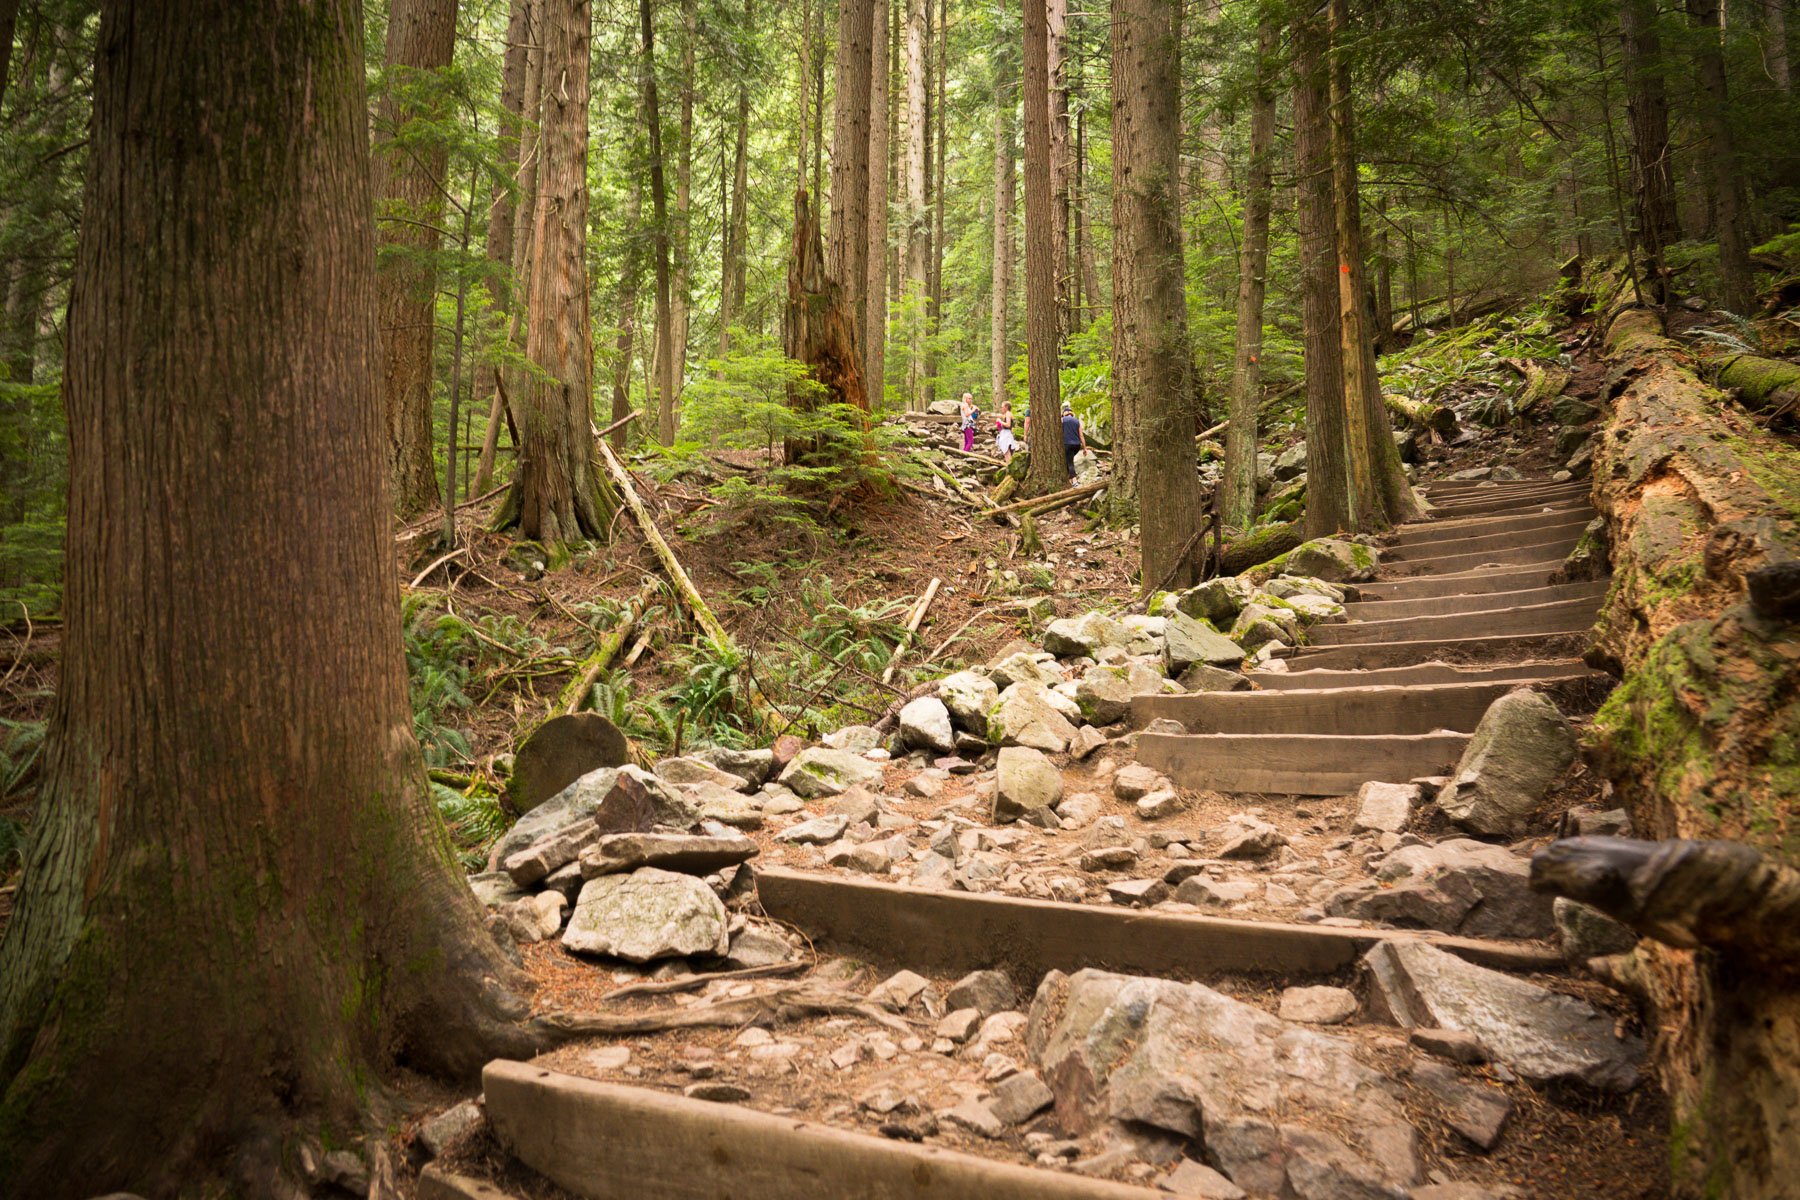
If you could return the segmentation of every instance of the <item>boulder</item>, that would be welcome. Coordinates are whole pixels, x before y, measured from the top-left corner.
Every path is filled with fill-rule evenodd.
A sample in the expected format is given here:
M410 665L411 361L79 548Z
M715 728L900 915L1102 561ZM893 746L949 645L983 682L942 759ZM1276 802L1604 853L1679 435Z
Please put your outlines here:
M1426 1061L1415 1064L1410 1071L1411 1081L1434 1099L1438 1110L1447 1124L1483 1151L1490 1150L1498 1143L1505 1124L1513 1109L1512 1101L1499 1089L1465 1082L1455 1069L1441 1062Z
M1521 688L1496 700L1478 723L1452 777L1438 794L1437 805L1457 824L1476 833L1498 836L1521 836L1555 780L1573 762L1577 748L1576 734L1553 702L1535 692Z
M1097 665L1087 668L1076 686L1076 701L1083 717L1095 725L1109 725L1124 719L1129 715L1132 698L1137 695L1161 693L1164 678L1163 674L1136 663L1126 666Z
M1555 929L1551 897L1529 888L1529 860L1505 848L1469 839L1452 839L1437 843L1407 845L1394 850L1375 865L1375 880L1340 891L1327 901L1328 913L1383 921L1403 927L1437 929L1473 937L1538 939L1551 937Z
M1204 582L1173 596L1173 606L1180 614L1207 622L1214 626L1228 625L1248 602L1255 588L1249 581L1237 576L1224 576Z
M1228 819L1220 831L1225 843L1218 852L1218 857L1228 859L1257 859L1269 856L1282 846L1287 845L1287 839L1275 825L1241 812Z
M742 835L714 836L690 834L623 833L606 835L581 853L581 870L585 878L629 872L645 866L694 875L707 875L746 861L758 853L757 843Z
M526 812L499 841L491 853L491 862L497 866L513 855L565 829L590 818L608 795L619 773L619 768L600 768L577 779L551 799Z
M1246 651L1253 651L1267 644L1277 642L1292 643L1299 623L1296 614L1287 609L1275 609L1262 604L1251 603L1240 613L1230 632L1230 640L1239 645Z
M1125 648L1128 655L1161 657L1166 626L1166 618L1157 615L1131 614L1123 617L1120 623L1128 632L1130 639Z
M1251 690L1251 681L1242 674L1196 662L1182 670L1177 681L1181 689L1191 693Z
M841 837L850 822L847 814L837 813L812 818L796 824L776 835L777 840L797 844L827 844Z
M1246 649L1222 634L1205 622L1177 613L1167 619L1165 630L1165 649L1164 660L1170 675L1178 675L1194 664L1217 668L1235 666L1243 661L1247 653Z
M1358 1061L1353 1043L1288 1022L1202 985L1085 970L1067 976L1054 970L1045 977L1031 1006L1025 1042L1055 1096L1056 1123L1072 1137L1144 1127L1200 1142L1209 1158L1237 1186L1257 1195L1396 1197L1419 1178L1415 1133L1384 1077ZM1308 1146L1321 1136L1304 1127L1310 1120L1344 1132L1352 1141ZM1363 1181L1373 1190L1328 1192L1326 1182L1343 1176ZM1292 1124L1278 1130L1264 1119L1273 1112Z
M921 696L910 701L902 707L897 721L902 744L908 747L944 753L952 752L955 745L950 712L943 700L935 696Z
M627 874L598 876L585 883L562 939L564 946L573 952L609 955L637 963L698 954L721 956L729 951L728 921L724 906L709 886L693 876L646 867Z
M1121 768L1113 775L1113 793L1122 800L1134 801L1152 792L1172 786L1167 778L1153 768L1140 763L1131 763Z
M1013 683L1003 691L988 715L988 740L1002 746L1025 746L1052 753L1062 753L1076 738L1077 728L1064 713L1064 706L1073 703L1040 684L1028 682Z
M780 776L780 783L802 798L813 799L839 795L858 785L874 785L880 781L884 772L882 765L863 758L860 753L820 746L803 750L789 763Z
M1290 601L1299 596L1311 596L1342 604L1349 598L1345 588L1321 579L1292 575L1279 575L1262 586L1262 590L1278 598Z
M687 798L649 772L634 766L598 769L578 779L558 795L524 815L496 845L493 861L503 862L512 855L591 817L599 833L645 831L659 825L682 829L691 828L701 818L697 807Z
M1010 978L1002 971L986 969L972 972L957 981L945 995L945 1004L952 1009L974 1008L984 1017L1000 1012L1012 1010L1017 1007L1017 994Z
M881 734L869 725L852 724L824 735L820 740L825 747L860 755L881 746L882 740Z
M1305 441L1301 440L1277 455L1272 463L1271 474L1276 481L1284 482L1295 478L1305 472L1307 463L1307 446Z
M990 669L991 679L999 690L1016 683L1025 682L1039 683L1047 688L1056 686L1065 680L1062 671L1055 661L1054 656L1036 651L1014 653L1000 660Z
M710 748L697 753L699 757L723 771L743 779L751 790L764 785L773 777L777 768L776 757L772 749L750 749Z
M598 713L582 712L552 718L536 728L518 749L507 788L509 803L522 814L531 812L587 774L600 769L618 767L630 761L629 745L623 733L607 718Z
M1322 538L1303 543L1285 555L1282 564L1282 573L1320 579L1330 582L1363 582L1373 578L1378 561L1378 553L1368 546L1342 539Z
M1024 746L1006 746L999 753L992 818L998 823L1017 820L1042 810L1052 809L1061 799L1063 787L1060 772L1040 751Z
M1395 784L1371 781L1362 785L1357 794L1358 810L1352 824L1353 833L1367 831L1397 833L1405 827L1415 806L1421 798L1421 788L1412 784Z
M1091 611L1076 618L1061 619L1051 622L1044 632L1044 649L1059 658L1086 656L1092 657L1096 651L1105 646L1127 647L1132 640L1132 633L1121 623L1100 612Z
M696 806L702 820L714 821L740 829L760 829L763 823L762 807L757 799L713 782L706 781L682 785L677 789Z
M1637 934L1628 927L1586 904L1564 897L1556 897L1552 909L1563 956L1572 966L1582 964L1593 958L1625 953L1633 949L1638 940Z
M654 773L666 783L677 786L703 783L733 791L747 790L752 786L741 776L722 770L708 762L696 757L671 757L656 762Z
M1284 603L1299 616L1302 623L1307 625L1342 620L1346 611L1343 604L1321 596L1299 593L1285 599Z
M975 732L985 734L987 726L987 713L998 699L999 689L993 680L977 672L965 670L951 674L938 682L938 697L945 706L956 725Z
M1370 982L1370 1009L1403 1028L1425 1027L1456 1030L1478 1036L1491 1055L1534 1084L1576 1082L1601 1091L1624 1092L1636 1086L1646 1050L1637 1036L1618 1037L1614 1019L1579 998L1551 991L1511 975L1481 967L1421 942L1398 938L1375 945L1362 960Z

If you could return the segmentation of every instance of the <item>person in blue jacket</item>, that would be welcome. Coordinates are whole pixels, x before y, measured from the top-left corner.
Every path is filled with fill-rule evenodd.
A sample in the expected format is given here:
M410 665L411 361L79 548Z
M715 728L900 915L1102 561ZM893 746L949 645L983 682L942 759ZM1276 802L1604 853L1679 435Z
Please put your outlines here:
M1078 454L1086 449L1082 424L1070 404L1064 403L1062 411L1061 424L1066 473L1069 479L1073 480L1075 476L1075 460Z

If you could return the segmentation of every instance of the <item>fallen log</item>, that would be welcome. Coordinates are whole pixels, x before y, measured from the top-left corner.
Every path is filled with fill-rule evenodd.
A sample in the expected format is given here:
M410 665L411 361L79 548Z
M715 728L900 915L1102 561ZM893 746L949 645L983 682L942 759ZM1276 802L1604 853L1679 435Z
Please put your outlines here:
M565 713L574 713L580 708L594 682L618 654L630 636L654 592L654 584L646 584L645 588L629 602L616 624L600 638L593 653L581 662L577 677L564 691L557 702L557 709Z
M1787 361L1740 353L1720 361L1715 375L1719 384L1736 390L1744 406L1754 411L1779 416L1793 412L1800 404L1800 366Z
M707 637L723 650L732 646L731 639L701 596L641 501L629 475L608 444L600 440L597 444L600 458L674 587Z
M1047 511L1103 490L1108 485L1104 481L1063 490L981 511L978 516L989 517L1028 509Z
M880 678L881 683L889 684L906 649L916 635L919 625L941 586L941 579L933 577L926 590L914 607L905 626L905 634L896 645Z
M1393 393L1383 393L1384 404L1391 413L1404 419L1414 426L1442 438L1453 438L1458 432L1457 418L1453 410L1446 406L1426 401L1416 401L1404 396Z
M1229 542L1224 545L1220 558L1219 575L1236 575L1286 553L1302 544L1306 540L1297 521L1271 527L1256 534Z

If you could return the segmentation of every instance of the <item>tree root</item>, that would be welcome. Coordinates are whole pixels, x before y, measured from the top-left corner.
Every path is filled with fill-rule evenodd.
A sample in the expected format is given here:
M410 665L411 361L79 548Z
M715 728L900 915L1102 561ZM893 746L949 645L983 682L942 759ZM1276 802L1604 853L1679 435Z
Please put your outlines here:
M633 1034L706 1027L772 1026L814 1015L849 1015L862 1017L903 1035L914 1035L915 1028L882 1009L850 993L802 982L749 996L721 1000L690 1007L629 1014L555 1012L539 1016L526 1023L525 1030L537 1041L539 1053L581 1038L612 1034Z

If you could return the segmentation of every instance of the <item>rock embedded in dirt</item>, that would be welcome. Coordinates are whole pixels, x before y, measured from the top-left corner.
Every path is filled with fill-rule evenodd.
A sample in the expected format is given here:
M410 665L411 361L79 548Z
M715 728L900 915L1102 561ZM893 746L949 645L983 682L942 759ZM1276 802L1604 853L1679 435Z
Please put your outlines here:
M746 790L752 786L744 777L723 770L699 758L689 757L672 757L662 759L655 764L654 773L665 782L674 785L708 784L733 792Z
M1551 897L1529 888L1529 860L1505 848L1461 837L1433 844L1417 843L1399 847L1375 864L1375 879L1338 890L1325 904L1330 914L1385 922L1401 927L1435 929L1467 936L1536 939L1549 937L1555 932Z
M854 724L839 729L825 735L820 740L825 747L860 755L880 747L882 739L880 733L871 726Z
M812 818L795 825L776 835L778 840L795 844L827 844L841 838L850 822L847 815L839 813Z
M1437 805L1457 824L1476 833L1498 836L1516 836L1526 832L1530 818L1544 800L1553 781L1573 762L1578 746L1572 726L1551 701L1536 692L1520 688L1495 701L1480 720L1449 783L1438 794Z
M1092 657L1098 649L1108 646L1127 647L1132 639L1132 633L1123 624L1100 612L1088 612L1076 618L1062 619L1051 622L1044 632L1044 650L1060 658L1086 656Z
M1010 978L1001 971L988 969L971 972L956 982L946 994L945 1002L952 1009L974 1008L984 1018L995 1013L1016 1009L1017 994Z
M989 1139L999 1139L1006 1133L1006 1126L986 1103L978 1100L968 1100L954 1107L940 1111L937 1115L941 1122L955 1126Z
M1063 797L1061 772L1038 750L1023 746L1007 746L999 752L992 816L997 823L1019 820L1042 810L1051 810Z
M1287 988L1282 992L1277 1013L1282 1020L1321 1025L1341 1024L1355 1015L1359 1006L1355 994L1344 988L1328 986L1298 986Z
M781 773L780 783L802 798L813 799L840 795L858 785L872 786L878 784L885 771L880 764L871 762L853 752L825 747L812 747L800 752Z
M1251 680L1238 672L1230 671L1200 663L1192 663L1181 671L1177 682L1188 693L1197 693L1251 690Z
M568 904L564 896L557 892L542 892L514 902L499 910L499 914L516 941L522 944L533 944L555 935L560 930Z
M1282 561L1282 573L1319 579L1337 583L1366 581L1373 578L1378 561L1378 553L1368 546L1342 539L1322 538L1306 542L1286 554Z
M1078 730L1063 710L1066 700L1040 684L1024 682L1010 685L1001 693L988 718L988 741L1001 746L1024 746L1050 753L1062 753L1073 741Z
M506 792L513 809L527 814L556 796L582 777L601 768L616 768L630 761L630 747L623 733L611 721L599 713L585 712L557 716L538 726L518 749Z
M775 753L770 749L736 749L715 747L696 752L698 757L723 771L741 779L752 789L762 786L772 778L777 768Z
M1026 1041L1055 1096L1057 1124L1074 1136L1144 1126L1183 1138L1204 1138L1207 1154L1235 1184L1255 1194L1314 1196L1398 1196L1419 1178L1415 1135L1384 1077L1359 1062L1351 1042L1289 1023L1200 984L1119 975L1088 969L1068 976L1053 970L1040 986L1031 1007ZM1354 1144L1328 1139L1304 1125L1314 1119L1326 1128L1344 1128ZM1264 1116L1277 1111L1291 1124L1276 1128ZM1327 1191L1334 1180L1370 1190Z
M451 1143L483 1123L485 1116L480 1104L474 1100L465 1100L420 1125L417 1141L428 1156L435 1159L443 1155Z
M1158 789L1138 799L1135 806L1139 817L1145 820L1159 820L1176 815L1185 810L1186 804L1175 791L1167 789Z
M740 1085L724 1081L710 1080L689 1085L683 1089L683 1094L686 1098L719 1103L745 1103L751 1099L753 1093Z
M1554 899L1552 910L1564 959L1572 965L1582 964L1593 958L1629 952L1637 943L1638 935L1631 929L1589 905L1564 897Z
M747 860L758 853L757 843L741 835L709 836L686 834L625 833L605 835L581 853L581 867L584 878L628 872L646 866L696 875L708 874Z
M1249 581L1235 576L1224 576L1203 582L1171 597L1173 609L1186 617L1207 622L1214 626L1229 624L1249 601L1255 589Z
M1421 799L1421 788L1412 784L1395 784L1372 781L1362 785L1357 794L1358 811L1352 822L1352 832L1371 831L1397 833L1402 830L1410 819L1412 811Z
M1153 768L1137 763L1133 763L1119 769L1113 778L1113 793L1121 800L1134 801L1154 791L1172 787L1168 779Z
M729 969L743 969L775 965L796 959L795 947L782 934L769 927L751 924L732 936L725 964Z
M1139 852L1132 847L1112 845L1086 851L1080 856L1079 865L1085 871L1096 873L1108 870L1128 868L1139 860Z
M1109 897L1117 904L1130 907L1150 907L1168 898L1170 887L1159 878L1116 881L1108 884L1106 890Z
M1201 874L1194 874L1182 880L1176 890L1174 898L1179 902L1199 906L1224 906L1244 901L1255 894L1260 885L1249 881L1217 881Z
M957 726L980 733L986 733L987 714L998 698L999 688L991 678L974 671L964 670L945 677L938 682L938 698L945 706Z
M1176 1167L1157 1181L1158 1189L1176 1196L1194 1198L1198 1200L1246 1200L1247 1193L1214 1169L1191 1159L1183 1158Z
M1362 959L1370 982L1371 1009L1404 1028L1437 1027L1477 1034L1493 1056L1532 1083L1575 1082L1603 1091L1624 1092L1636 1086L1645 1051L1640 1037L1616 1035L1614 1019L1584 1001L1472 963L1418 941L1397 939L1377 944Z
M1208 623L1177 613L1168 618L1165 633L1164 661L1169 675L1179 675L1194 665L1222 668L1236 666L1247 657L1247 649L1220 633Z
M947 753L956 747L949 708L937 696L920 696L903 705L898 717L898 726L901 742L905 747Z
M996 1085L988 1107L1003 1124L1015 1126L1021 1124L1053 1103L1055 1095L1035 1071L1022 1071L1010 1075Z
M1075 698L1083 717L1095 725L1110 725L1129 717L1133 696L1161 693L1164 675L1145 666L1136 663L1128 665L1095 665L1086 669L1077 684Z
M1070 747L1069 752L1075 761L1083 761L1090 757L1095 751L1107 744L1107 737L1092 726L1084 724L1077 731L1076 737Z
M1077 829L1087 826L1104 812L1104 801L1097 795L1090 792L1082 792L1066 796L1056 807L1057 814L1065 829Z
M1414 1064L1409 1072L1412 1082L1431 1095L1438 1103L1439 1110L1448 1125L1483 1151L1491 1150L1498 1144L1505 1124L1513 1109L1512 1101L1499 1089L1467 1083L1455 1069L1442 1063L1429 1061Z
M1241 812L1227 819L1220 832L1224 842L1217 856L1223 859L1264 859L1289 842L1286 836L1273 824Z
M574 952L608 955L639 963L698 954L724 956L729 950L728 919L722 902L704 882L692 876L646 867L627 875L605 875L590 880L584 886L562 938L564 947Z
M1426 1028L1414 1028L1409 1035L1410 1044L1427 1053L1447 1061L1468 1065L1479 1065L1490 1061L1489 1052L1476 1035L1458 1030Z
M879 983L866 994L870 1002L897 1012L903 1012L924 996L930 984L923 976L909 970L901 970Z

